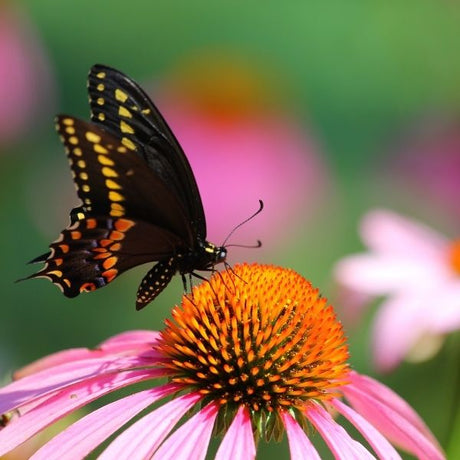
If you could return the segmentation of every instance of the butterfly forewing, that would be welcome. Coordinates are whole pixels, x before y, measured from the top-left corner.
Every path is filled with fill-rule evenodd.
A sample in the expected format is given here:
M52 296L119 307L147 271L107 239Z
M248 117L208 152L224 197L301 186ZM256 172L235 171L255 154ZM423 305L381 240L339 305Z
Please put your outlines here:
M182 203L187 212L196 237L204 239L206 235L206 226L203 208L197 185L189 163L183 151L171 130L154 104L142 89L132 80L121 72L103 65L94 65L91 70L88 79L88 89L90 98L91 116L93 122L99 124L115 136L120 138L123 145L139 154L171 190Z
M58 116L57 121L57 129L65 146L79 197L83 203L82 207L72 211L71 216L74 220L93 215L105 215L113 217L129 216L161 227L183 238L184 242L193 244L193 232L183 206L158 177L150 169L145 167L144 161L132 152L117 139L97 126L69 116Z

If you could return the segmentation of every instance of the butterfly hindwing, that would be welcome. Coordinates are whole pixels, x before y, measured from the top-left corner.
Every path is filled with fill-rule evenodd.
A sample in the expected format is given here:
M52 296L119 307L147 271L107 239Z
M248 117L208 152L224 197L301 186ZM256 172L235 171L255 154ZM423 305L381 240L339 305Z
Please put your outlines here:
M200 195L191 167L182 149L168 125L156 107L145 92L130 78L117 70L101 65L94 65L91 70L88 79L88 90L90 98L91 116L93 122L102 126L115 136L121 138L121 143L139 154L182 203L187 212L196 237L204 239L206 235L206 226L204 213Z
M89 217L76 221L63 231L58 239L50 245L51 251L31 261L32 263L45 262L45 266L38 272L28 278L47 278L59 287L66 296L73 297L84 291L91 291L104 286L112 281L116 277L128 269L146 262L162 259L169 254L178 243L177 237L158 227L124 218Z

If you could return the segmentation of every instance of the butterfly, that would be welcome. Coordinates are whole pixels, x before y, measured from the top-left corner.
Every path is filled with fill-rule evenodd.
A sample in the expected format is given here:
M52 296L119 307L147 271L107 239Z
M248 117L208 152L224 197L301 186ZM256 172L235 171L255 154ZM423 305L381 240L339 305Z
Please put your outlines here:
M56 128L67 153L78 196L83 203L70 211L70 224L50 246L50 251L34 259L30 263L44 262L44 267L27 278L46 278L59 287L65 296L74 297L85 291L92 291L107 285L126 270L147 262L157 262L144 277L137 290L136 309L141 309L156 298L168 284L176 272L181 275L185 288L187 274L193 274L201 278L194 270L214 270L214 265L225 262L227 254L226 246L216 246L206 240L206 221L199 191L190 165L181 147L163 117L145 92L131 79L119 71L103 65L94 65L89 72L88 89L91 112L91 123L62 114L56 118Z

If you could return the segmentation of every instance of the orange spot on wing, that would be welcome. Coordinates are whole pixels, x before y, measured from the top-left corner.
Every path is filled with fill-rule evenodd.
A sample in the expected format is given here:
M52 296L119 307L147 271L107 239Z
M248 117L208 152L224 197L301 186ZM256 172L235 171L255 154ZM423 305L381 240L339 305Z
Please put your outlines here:
M101 259L105 259L111 256L111 253L106 251L107 252L100 253L94 256L93 255L93 259L97 260Z
M100 246L104 247L108 246L113 243L113 240L111 239L102 239L101 241L100 239L100 243L99 241Z
M108 284L110 282L117 276L118 270L112 268L112 269L107 270L101 274L106 280Z
M87 225L87 229L92 229L96 228L97 224L97 220L92 218L91 219L87 219L86 223Z
M115 251L119 251L121 249L121 245L120 243L116 243L109 247L110 251L114 252Z
M116 240L114 241L121 240L125 237L124 233L123 233L119 231L112 231L109 236L111 240Z
M60 244L59 247L63 253L68 253L70 248L69 245L65 244Z
M53 260L55 261L53 262L57 265L55 266L59 266L63 263L63 259L61 258L57 258Z
M103 264L102 264L105 269L109 269L111 268L117 263L118 259L117 257L113 256L104 261Z
M79 292L90 292L95 290L96 288L95 284L91 282L87 282L87 283L82 284L79 290L81 291Z
M114 222L114 226L116 230L123 232L125 232L135 225L136 224L132 221L127 219L119 219Z
M72 239L74 240L78 240L81 239L82 235L81 232L77 231L72 231L70 234Z

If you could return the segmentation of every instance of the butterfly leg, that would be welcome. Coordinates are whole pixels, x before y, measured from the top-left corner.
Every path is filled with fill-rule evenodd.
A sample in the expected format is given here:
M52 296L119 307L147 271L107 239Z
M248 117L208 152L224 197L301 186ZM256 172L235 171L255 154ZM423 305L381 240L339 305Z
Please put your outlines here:
M139 310L143 308L157 297L164 289L168 285L176 271L176 266L173 258L160 261L146 274L138 288L136 303L136 310Z

